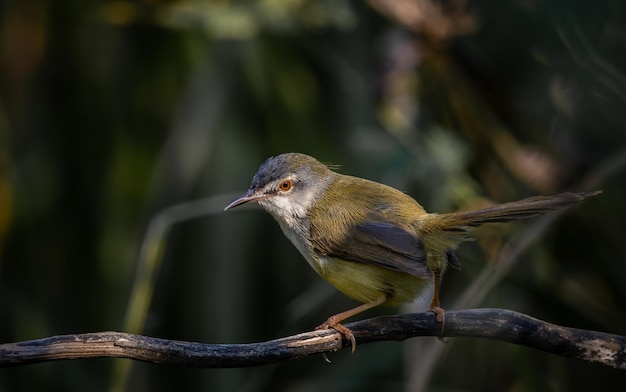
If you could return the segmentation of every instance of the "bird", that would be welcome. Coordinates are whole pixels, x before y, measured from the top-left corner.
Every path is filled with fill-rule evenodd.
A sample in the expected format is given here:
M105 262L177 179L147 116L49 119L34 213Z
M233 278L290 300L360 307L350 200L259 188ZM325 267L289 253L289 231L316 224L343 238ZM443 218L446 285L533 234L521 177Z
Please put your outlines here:
M440 303L440 290L442 277L448 268L460 269L461 265L454 251L462 243L473 239L472 229L482 224L524 219L572 206L600 192L567 192L549 196L537 196L476 210L447 213L429 213L414 198L395 188L365 179L338 173L311 156L300 153L285 153L270 158L260 165L247 192L226 206L226 210L251 202L261 206L275 218L283 232L317 273L341 292L363 304L329 317L318 329L336 329L351 343L353 353L356 348L356 340L351 330L342 324L343 320L380 305L394 306L412 302L434 286L429 308L444 327L445 312Z

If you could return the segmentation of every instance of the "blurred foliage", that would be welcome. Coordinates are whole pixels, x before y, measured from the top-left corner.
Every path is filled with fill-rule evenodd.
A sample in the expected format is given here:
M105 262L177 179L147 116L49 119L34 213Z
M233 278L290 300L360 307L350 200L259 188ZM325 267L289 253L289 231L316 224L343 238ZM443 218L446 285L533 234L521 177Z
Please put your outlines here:
M415 196L428 210L441 212L566 190L604 189L604 194L567 213L542 232L535 223L483 228L475 244L464 245L458 253L465 270L450 272L444 281L443 307L458 303L509 308L560 324L626 335L626 266L617 251L626 233L626 181L626 5L619 0L581 1L469 1L402 0L338 1L286 0L232 1L188 0L82 1L6 0L0 7L0 341L8 342L68 333L127 329L132 298L143 300L149 311L138 327L151 336L216 343L260 341L311 329L332 314L354 305L313 273L268 215L255 208L221 214L223 206L246 187L259 164L270 155L297 150L342 166L339 171L390 184ZM342 352L331 356L332 366L317 357L259 368L220 370L183 369L105 359L43 364L0 370L0 390L230 390L478 390L555 391L610 389L626 384L625 373L497 342L457 339L444 346L433 338L360 346L354 356ZM465 291L493 269L484 298ZM140 298L134 282L143 273L153 274ZM144 241L150 222L159 225L155 230L163 235ZM525 234L540 233L530 245L518 245ZM146 264L142 248L152 251L151 266ZM397 311L377 308L366 316Z

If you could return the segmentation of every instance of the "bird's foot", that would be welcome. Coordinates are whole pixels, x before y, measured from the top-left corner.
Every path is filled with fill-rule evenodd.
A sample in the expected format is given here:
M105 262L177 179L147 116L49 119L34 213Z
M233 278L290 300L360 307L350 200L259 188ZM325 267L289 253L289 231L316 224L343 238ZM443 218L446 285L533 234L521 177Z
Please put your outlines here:
M351 330L333 319L331 316L326 322L316 328L316 330L327 329L333 329L342 334L345 338L351 342L352 351L350 351L354 354L356 347L356 340Z
M428 309L435 314L437 322L441 323L441 329L440 334L438 338L440 341L447 342L444 338L445 320L445 310L442 308L438 306L432 306Z

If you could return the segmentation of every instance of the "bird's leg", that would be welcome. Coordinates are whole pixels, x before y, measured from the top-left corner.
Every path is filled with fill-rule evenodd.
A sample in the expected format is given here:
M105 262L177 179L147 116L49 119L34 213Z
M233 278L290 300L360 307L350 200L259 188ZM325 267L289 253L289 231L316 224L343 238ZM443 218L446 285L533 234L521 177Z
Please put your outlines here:
M354 353L356 349L356 341L351 330L341 324L343 320L380 305L387 301L389 296L384 295L373 301L334 315L328 318L326 322L316 328L316 330L323 329L334 329L346 337L346 339L350 340L352 347L352 353Z
M432 300L429 309L432 312L436 315L436 320L442 324L441 333L442 337L445 325L445 310L440 307L439 292L440 288L441 276L441 271L437 269L433 271L434 281L434 292Z

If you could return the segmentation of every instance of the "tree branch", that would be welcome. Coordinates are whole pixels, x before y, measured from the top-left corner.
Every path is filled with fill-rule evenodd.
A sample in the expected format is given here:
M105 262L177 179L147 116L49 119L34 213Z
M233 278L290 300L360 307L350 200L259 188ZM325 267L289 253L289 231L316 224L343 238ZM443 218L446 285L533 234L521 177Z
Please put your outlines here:
M117 332L107 332L66 335L0 345L0 367L16 366L48 361L100 357L111 357L126 358L148 362L192 367L213 368L242 367L256 366L304 357L313 354L339 350L350 345L340 334L333 330L324 330L305 333L265 342L245 344L207 344L163 339ZM503 341L530 347L566 357L576 358L626 370L626 337L604 333L565 327L548 323L517 312L499 309L475 309L446 312L444 337L477 337ZM417 336L441 336L441 326L430 312L379 317L346 324L353 332L358 344L393 340L398 341Z

